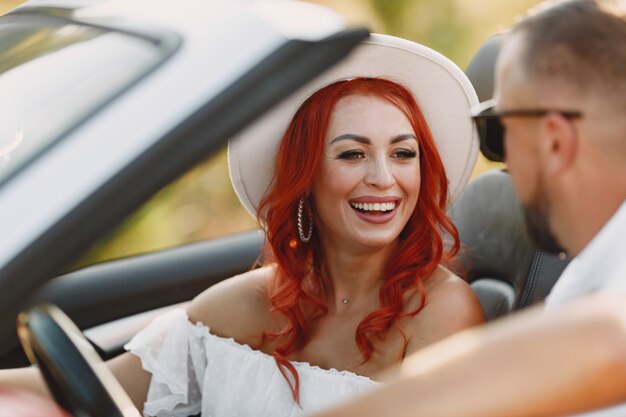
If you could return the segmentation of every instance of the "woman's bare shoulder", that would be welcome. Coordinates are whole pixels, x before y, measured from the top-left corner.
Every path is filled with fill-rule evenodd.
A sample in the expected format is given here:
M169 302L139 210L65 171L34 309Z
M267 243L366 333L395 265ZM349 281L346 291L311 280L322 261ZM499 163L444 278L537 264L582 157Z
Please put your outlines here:
M440 264L425 282L424 286L427 293L433 296L437 299L440 297L453 296L468 297L473 298L473 291L467 282L453 272L441 265Z
M467 282L443 266L439 266L427 280L424 285L426 296L426 304L420 313L411 320L411 325L408 332L410 339L407 354L462 330L485 322L484 312L478 298Z
M208 326L212 333L221 336L234 338L241 343L253 344L258 342L263 331L273 326L273 316L270 311L270 305L267 295L267 289L268 281L275 275L275 269L271 267L263 267L232 277L210 287L195 298L187 308L187 313L191 322L200 322Z

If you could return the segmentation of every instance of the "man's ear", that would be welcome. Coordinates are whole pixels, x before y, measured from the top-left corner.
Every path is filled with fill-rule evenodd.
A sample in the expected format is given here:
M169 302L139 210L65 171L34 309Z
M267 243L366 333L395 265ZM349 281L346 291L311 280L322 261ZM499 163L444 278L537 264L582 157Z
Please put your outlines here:
M549 176L558 176L569 169L573 164L576 158L578 147L577 132L572 121L558 113L550 113L543 117L541 127L544 139L540 145L540 149L541 157L544 163L545 171Z

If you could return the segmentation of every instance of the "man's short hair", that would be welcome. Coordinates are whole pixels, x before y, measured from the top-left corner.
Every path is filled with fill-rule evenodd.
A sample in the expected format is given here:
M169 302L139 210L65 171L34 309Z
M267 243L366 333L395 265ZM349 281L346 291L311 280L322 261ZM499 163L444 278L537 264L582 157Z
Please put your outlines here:
M525 49L519 61L525 74L533 80L547 79L552 80L560 79L582 92L606 97L618 111L626 111L626 0L566 0L564 1L547 1L532 9L526 17L514 26L513 33L522 33L525 41Z

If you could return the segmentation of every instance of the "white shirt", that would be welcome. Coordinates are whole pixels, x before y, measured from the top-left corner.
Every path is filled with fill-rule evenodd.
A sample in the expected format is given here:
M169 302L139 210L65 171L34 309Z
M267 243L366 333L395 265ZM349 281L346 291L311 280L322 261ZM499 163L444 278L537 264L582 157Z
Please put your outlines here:
M144 416L173 417L184 417L201 413L207 417L301 417L337 404L347 399L366 393L381 383L348 371L321 368L305 362L291 362L298 372L300 383L300 407L295 403L287 381L282 375L273 357L230 339L211 334L208 328L200 323L191 324L184 310L174 309L158 317L147 327L138 333L125 347L141 359L143 368L150 372L152 376L144 408Z
M568 301L594 292L626 292L626 202L624 202L612 217L577 257L570 262L546 299L546 309L551 309Z
M587 294L598 292L626 293L626 202L623 202L619 209L592 240L576 258L572 260L556 283L546 300L546 309L551 310L573 299L581 297ZM576 417L626 417L626 402L619 405L587 413L577 414Z

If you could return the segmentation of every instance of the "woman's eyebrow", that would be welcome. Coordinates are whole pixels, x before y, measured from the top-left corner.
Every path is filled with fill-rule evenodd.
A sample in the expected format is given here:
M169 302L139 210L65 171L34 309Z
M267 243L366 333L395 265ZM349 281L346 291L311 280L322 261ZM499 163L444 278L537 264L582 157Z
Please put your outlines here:
M331 142L331 144L344 140L351 140L359 142L365 144L371 144L371 140L366 137L360 135L348 133L349 134L343 134L334 138ZM405 133L407 134L402 134L394 137L390 140L390 144L394 144L401 141L414 139L412 140L418 141L415 135L411 133Z
M338 136L331 141L331 144L344 140L352 140L365 144L371 144L371 140L366 137L360 135L348 133L349 134L343 134L339 136Z
M406 133L408 134L402 134L395 137L390 140L390 144L394 144L401 141L408 140L412 140L410 139L417 141L417 139L415 135L411 133Z

